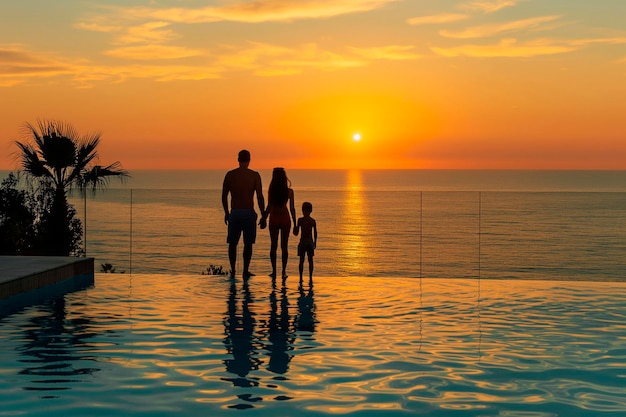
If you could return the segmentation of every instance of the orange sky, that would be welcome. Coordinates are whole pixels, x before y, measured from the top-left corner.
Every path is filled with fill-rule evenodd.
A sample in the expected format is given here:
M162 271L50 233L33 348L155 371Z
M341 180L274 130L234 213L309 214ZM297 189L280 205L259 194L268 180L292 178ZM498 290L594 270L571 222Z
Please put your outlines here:
M126 169L165 168L228 168L236 164L236 154L242 147L252 151L253 167L324 168L488 168L626 169L626 3L622 0L440 0L304 0L292 3L279 0L234 1L166 0L146 2L140 0L43 2L10 0L0 4L0 169L16 169L13 155L22 123L55 118L72 123L80 132L102 131L101 163L120 161ZM357 131L363 137L358 143L351 139Z

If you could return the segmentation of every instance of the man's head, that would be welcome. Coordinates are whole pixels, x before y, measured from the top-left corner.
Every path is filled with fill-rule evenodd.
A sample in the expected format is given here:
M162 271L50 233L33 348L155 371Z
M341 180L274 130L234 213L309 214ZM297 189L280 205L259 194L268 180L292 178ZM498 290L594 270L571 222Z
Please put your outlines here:
M249 151L244 149L245 150L241 150L238 155L238 161L240 164L241 165L245 165L249 164L250 160L250 153Z

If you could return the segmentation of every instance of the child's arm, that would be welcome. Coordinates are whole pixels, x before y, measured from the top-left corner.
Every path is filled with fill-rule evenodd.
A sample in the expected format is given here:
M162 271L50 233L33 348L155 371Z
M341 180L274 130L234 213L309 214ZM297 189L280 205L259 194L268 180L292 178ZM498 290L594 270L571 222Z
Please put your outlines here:
M313 220L313 227L314 245L315 249L317 245L318 232L317 231L316 221L314 220Z

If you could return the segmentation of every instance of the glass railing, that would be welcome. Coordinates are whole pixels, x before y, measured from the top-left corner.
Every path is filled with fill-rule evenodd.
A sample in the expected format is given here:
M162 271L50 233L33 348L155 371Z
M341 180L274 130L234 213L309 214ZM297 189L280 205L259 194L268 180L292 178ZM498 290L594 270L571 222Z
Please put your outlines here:
M357 188L343 190L304 190L297 193L297 208L304 201L312 201L314 208L312 215L318 222L319 237L315 258L315 276L439 277L588 280L623 280L626 269L626 192L576 192L368 191ZM220 190L109 189L85 200L79 197L71 198L85 227L85 255L95 258L97 272L105 265L116 272L143 273L202 274L211 264L228 270L226 235ZM270 272L268 230L258 230L251 270L261 276ZM288 271L291 276L297 275L298 263L296 252L298 237L291 235L289 245L290 257ZM241 271L241 253L236 270Z

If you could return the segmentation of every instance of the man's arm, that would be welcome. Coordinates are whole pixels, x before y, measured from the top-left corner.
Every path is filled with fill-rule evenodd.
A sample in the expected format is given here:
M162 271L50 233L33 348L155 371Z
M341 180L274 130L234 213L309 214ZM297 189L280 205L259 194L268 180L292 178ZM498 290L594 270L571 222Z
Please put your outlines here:
M261 177L259 173L257 173L257 177L255 187L255 191L257 196L257 200L259 208L261 215L263 215L265 211L265 202L263 194Z
M228 195L230 191L230 187L228 179L228 173L224 179L222 190L222 203L224 211L225 216L224 219L225 223L228 224L229 213L228 204Z

